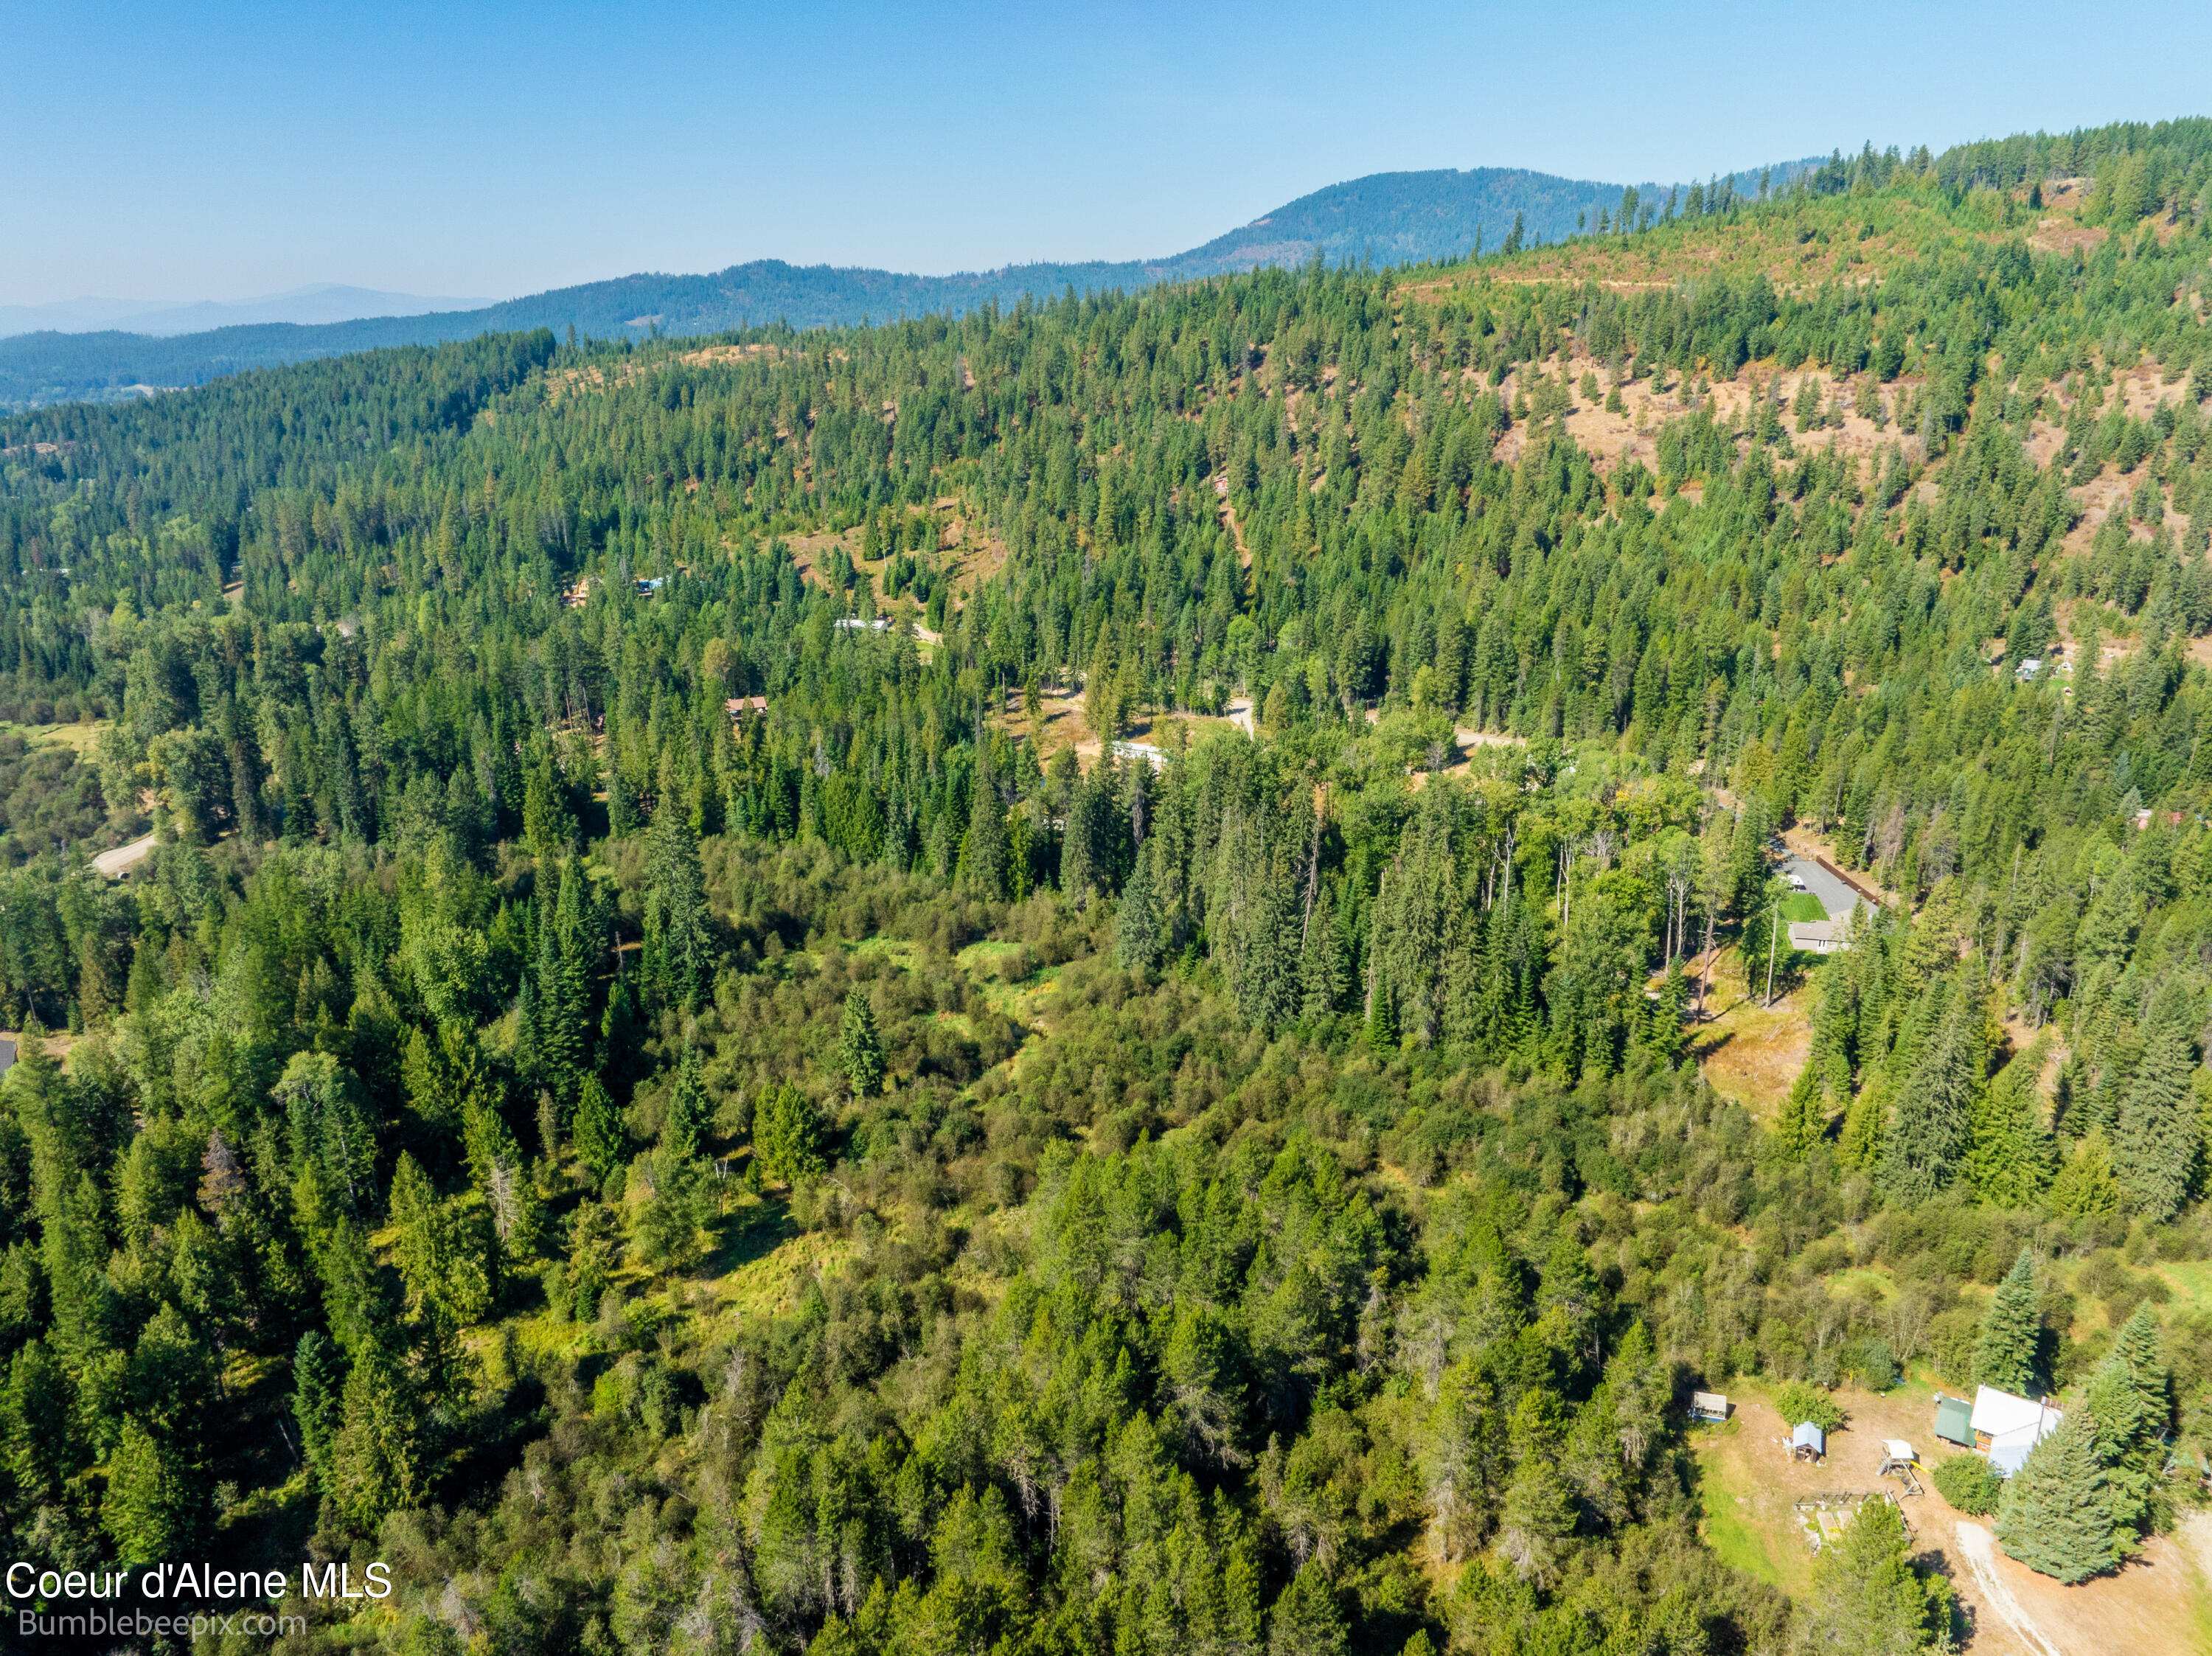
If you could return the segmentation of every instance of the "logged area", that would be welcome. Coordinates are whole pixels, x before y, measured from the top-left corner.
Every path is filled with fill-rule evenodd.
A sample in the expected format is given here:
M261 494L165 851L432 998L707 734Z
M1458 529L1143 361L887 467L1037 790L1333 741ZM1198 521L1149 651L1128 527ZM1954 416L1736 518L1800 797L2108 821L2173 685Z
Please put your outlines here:
M1306 265L864 327L582 345L537 331L270 368L125 406L60 405L0 421L0 1519L15 1557L97 1572L163 1559L388 1571L388 1598L298 1599L276 1647L308 1653L1385 1653L2127 1652L2212 1647L2212 1069L2211 122L1837 158L1754 196L1726 183L1601 212L1570 239L1398 271Z

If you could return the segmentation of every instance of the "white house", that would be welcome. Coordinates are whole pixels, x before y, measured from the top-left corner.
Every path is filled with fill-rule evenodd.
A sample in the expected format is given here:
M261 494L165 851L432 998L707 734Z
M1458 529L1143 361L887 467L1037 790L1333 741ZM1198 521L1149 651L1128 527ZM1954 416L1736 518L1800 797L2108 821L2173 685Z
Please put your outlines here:
M1113 751L1116 757L1132 761L1141 761L1155 770L1164 768L1170 756L1163 749L1153 744L1128 741L1117 740L1113 744Z
M1971 1419L1975 1446L2001 1474L2008 1477L2018 1470L2033 1447L2063 1422L2063 1413L2046 1404L2026 1398L1984 1385L1978 1388Z

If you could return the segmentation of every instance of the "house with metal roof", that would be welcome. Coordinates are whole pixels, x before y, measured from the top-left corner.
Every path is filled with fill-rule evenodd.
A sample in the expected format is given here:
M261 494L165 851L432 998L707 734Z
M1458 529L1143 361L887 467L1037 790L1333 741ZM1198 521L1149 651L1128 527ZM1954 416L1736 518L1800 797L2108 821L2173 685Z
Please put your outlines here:
M2033 1447L2063 1422L2063 1413L2045 1403L2022 1398L1985 1385L1978 1388L1970 1422L1975 1447L2002 1476L2010 1477L2022 1465Z

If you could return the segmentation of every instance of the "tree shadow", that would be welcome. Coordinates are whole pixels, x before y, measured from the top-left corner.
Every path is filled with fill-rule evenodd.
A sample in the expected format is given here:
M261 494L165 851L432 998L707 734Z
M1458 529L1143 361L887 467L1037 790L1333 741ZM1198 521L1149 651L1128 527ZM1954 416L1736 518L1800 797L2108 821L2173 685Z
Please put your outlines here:
M726 1275L768 1256L785 1242L803 1234L790 1216L787 1202L772 1199L741 1206L714 1226L714 1241L696 1273L713 1277Z

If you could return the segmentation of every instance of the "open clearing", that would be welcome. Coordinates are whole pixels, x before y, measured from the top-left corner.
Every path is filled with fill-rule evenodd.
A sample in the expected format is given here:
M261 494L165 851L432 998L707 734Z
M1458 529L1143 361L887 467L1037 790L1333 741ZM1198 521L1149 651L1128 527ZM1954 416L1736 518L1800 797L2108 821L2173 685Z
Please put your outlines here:
M0 720L0 736L15 736L32 747L58 745L71 749L81 759L89 761L94 754L100 737L112 721L102 719L37 725Z
M1977 1656L2138 1656L2147 1653L2212 1652L2212 1518L2179 1538L2157 1537L2117 1574L2069 1588L2006 1557L1991 1536L1994 1520L1971 1518L1949 1506L1923 1472L1923 1494L1900 1500L1917 1553L1951 1580L1968 1621L1960 1647ZM1787 1426L1761 1392L1735 1395L1730 1423L1692 1435L1707 1541L1725 1561L1799 1596L1811 1590L1814 1565L1792 1503L1805 1495L1901 1487L1877 1476L1883 1438L1899 1437L1914 1444L1923 1469L1960 1453L1933 1437L1933 1387L1910 1381L1882 1396L1846 1387L1835 1394L1849 1421L1829 1438L1829 1455L1819 1465L1790 1461L1780 1442Z
M1706 1020L1690 1025L1691 1050L1716 1092L1745 1104L1761 1120L1771 1119L1803 1066L1809 1050L1812 1014L1818 1001L1817 980L1810 976L1792 986L1778 976L1776 1001L1771 1009L1747 982L1734 950L1725 951L1715 970ZM1763 989L1763 961L1753 977Z

